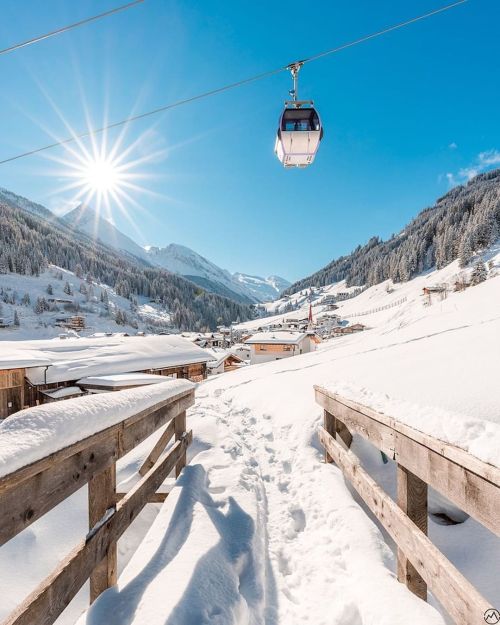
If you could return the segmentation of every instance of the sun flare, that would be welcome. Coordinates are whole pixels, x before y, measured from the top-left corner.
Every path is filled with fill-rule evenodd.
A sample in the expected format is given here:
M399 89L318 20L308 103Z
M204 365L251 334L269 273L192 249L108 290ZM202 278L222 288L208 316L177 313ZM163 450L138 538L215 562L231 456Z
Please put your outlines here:
M122 176L119 166L109 158L96 157L98 158L88 160L80 169L79 173L82 185L88 192L93 193L105 194L110 193L116 193L119 188L122 181Z

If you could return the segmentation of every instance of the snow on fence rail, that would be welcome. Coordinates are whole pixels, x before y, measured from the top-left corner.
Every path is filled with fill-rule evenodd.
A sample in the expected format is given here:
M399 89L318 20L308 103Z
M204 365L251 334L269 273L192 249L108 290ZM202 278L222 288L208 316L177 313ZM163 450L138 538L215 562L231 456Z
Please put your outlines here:
M316 386L316 402L324 408L324 427L319 427L319 438L325 449L325 461L335 461L373 513L398 545L398 579L420 598L427 600L427 586L458 625L469 625L483 622L484 613L492 607L460 572L456 569L427 537L427 497L428 485L434 488L495 534L500 536L500 469L484 462L462 450L425 434L387 416ZM369 441L397 463L397 503L379 486L361 466L358 459L349 448L352 440L352 433L358 434Z
M88 402L94 417L102 400L104 412L109 411L110 394L120 403L120 397L127 397L137 402L135 414L128 411L124 418L63 448L53 452L0 477L0 545L6 543L83 486L88 483L89 532L58 566L7 618L2 625L52 625L86 581L90 578L90 602L117 581L117 541L147 503L163 501L166 495L156 491L175 468L176 478L186 463L186 450L192 440L192 432L186 430L186 409L194 404L194 385L187 381L157 384L152 399L149 387L63 402L81 408ZM141 478L128 493L116 493L116 462L161 427L167 425L139 472ZM27 424L38 408L24 410ZM164 454L167 444L174 436L175 441Z
M396 307L401 305L407 301L407 296L406 296L398 300L389 304L379 307L366 311L351 314L347 314L346 317L350 317L348 318L363 316L372 314L392 308Z

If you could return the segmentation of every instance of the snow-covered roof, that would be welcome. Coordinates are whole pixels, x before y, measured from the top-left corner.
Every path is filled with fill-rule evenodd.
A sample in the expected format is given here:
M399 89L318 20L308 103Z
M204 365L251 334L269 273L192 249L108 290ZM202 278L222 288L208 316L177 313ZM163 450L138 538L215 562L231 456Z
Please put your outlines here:
M307 336L305 333L297 332L278 331L276 332L261 332L254 334L248 339L245 342L245 344L298 344Z
M26 350L7 349L6 347L8 343L2 341L0 344L1 345L0 356L0 369L14 369L36 367L43 367L48 365L52 362L48 358L44 357L36 352L28 349ZM17 346L18 342L12 344Z
M133 337L117 336L98 338L69 338L64 341L56 340L40 340L5 342L1 344L0 368L19 367L34 367L27 370L27 378L34 384L53 383L80 379L87 376L127 373L149 369L157 369L206 362L211 358L203 349L176 335L153 335L142 337ZM20 360L24 354L25 360ZM29 364L16 364L20 362Z
M203 350L208 353L211 357L210 361L206 364L210 369L218 367L227 357L232 357L242 362L242 358L232 351L219 348L213 348Z
M77 381L77 384L84 387L90 386L94 386L114 388L119 388L131 386L139 386L171 381L171 380L175 379L168 376L164 376L151 374L135 373L124 373L122 374L95 376L91 376L83 378Z
M55 399L60 399L75 396L81 395L84 391L77 386L70 386L68 387L64 387L53 390L47 391L43 391L42 394L50 398Z

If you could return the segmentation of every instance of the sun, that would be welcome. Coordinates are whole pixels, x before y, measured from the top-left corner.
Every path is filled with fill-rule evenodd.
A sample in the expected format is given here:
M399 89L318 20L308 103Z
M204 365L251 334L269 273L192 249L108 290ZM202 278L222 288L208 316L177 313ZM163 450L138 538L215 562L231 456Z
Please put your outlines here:
M109 158L105 158L99 157L90 159L82 164L77 174L80 178L82 187L88 192L102 195L110 193L115 195L124 180L123 174L118 164Z

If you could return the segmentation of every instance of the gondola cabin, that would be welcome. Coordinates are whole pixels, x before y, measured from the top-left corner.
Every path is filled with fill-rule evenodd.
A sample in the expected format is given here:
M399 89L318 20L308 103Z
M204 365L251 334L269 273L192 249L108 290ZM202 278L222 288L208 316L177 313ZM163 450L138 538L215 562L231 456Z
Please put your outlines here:
M313 163L323 135L323 130L319 116L311 101L289 101L285 103L285 107L280 118L275 145L275 154L286 169L295 167L304 168Z

